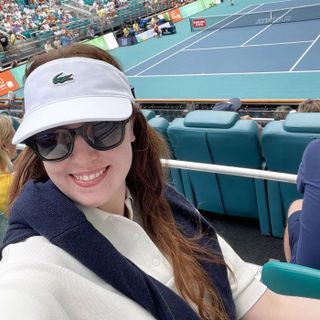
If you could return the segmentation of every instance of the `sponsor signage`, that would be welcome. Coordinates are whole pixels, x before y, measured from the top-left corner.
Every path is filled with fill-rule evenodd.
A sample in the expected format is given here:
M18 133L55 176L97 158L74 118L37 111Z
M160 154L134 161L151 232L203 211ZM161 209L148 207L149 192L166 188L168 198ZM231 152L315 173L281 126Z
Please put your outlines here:
M169 19L173 22L174 22L174 23L182 20L182 15L181 17L180 11L178 8L171 10L166 13L169 15Z
M206 26L206 19L204 18L199 18L192 20L193 26L193 28L205 28Z
M18 84L14 78L10 71L5 71L0 73L0 96L5 95L10 91L14 91L20 88Z
M201 2L203 1L196 1L191 3L190 3L179 8L181 16L184 18L186 18L198 13L206 9L205 5Z

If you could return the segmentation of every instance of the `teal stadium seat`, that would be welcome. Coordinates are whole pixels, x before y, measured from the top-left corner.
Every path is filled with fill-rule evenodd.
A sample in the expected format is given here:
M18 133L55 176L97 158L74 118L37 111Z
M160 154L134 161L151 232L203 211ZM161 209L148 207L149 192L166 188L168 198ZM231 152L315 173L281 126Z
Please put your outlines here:
M146 109L141 109L141 110L142 113L148 122L150 119L155 117L156 115L154 111Z
M285 295L300 296L320 299L320 270L315 269L299 265L289 263L273 261L269 261L263 266L262 271L262 276L261 280L268 288L277 293Z
M143 109L141 111L144 116L147 120L149 125L159 132L165 140L167 143L170 149L173 160L175 157L171 147L170 144L167 133L167 129L169 125L169 121L166 119L162 117L156 116L155 112L151 110ZM181 175L181 171L178 169L170 169L169 172L169 181L176 189L178 191L183 194L184 194L184 192Z
M264 161L262 155L259 137L259 129L254 121L242 120L236 112L214 111L192 111L184 118L178 118L173 121L168 128L168 134L171 145L178 159L188 161L250 168L255 169L262 169ZM182 170L182 180L186 196L198 209L210 212L235 216L259 218L261 234L270 235L270 228L267 204L265 184L263 180L209 173Z
M167 131L167 129L169 125L169 121L162 117L158 117L158 116L152 118L148 121L149 125L155 129L160 133L167 143L170 149L172 159L176 159L174 154L168 138ZM169 170L169 182L174 186L176 190L183 194L185 194L183 186L181 174L181 170L173 168Z
M7 218L2 214L4 213L0 212L0 245L2 244L6 231L8 227L8 223Z
M285 121L272 121L263 129L262 140L262 145L266 162L267 169L271 171L281 172L293 174L297 174L304 150L309 143L314 139L320 138L320 113L300 113L296 112L288 115ZM296 185L292 184L269 181L267 183L269 210L272 236L279 237L283 237L284 228L286 224L287 214L288 209L291 203L296 199L302 198L302 194L298 193Z

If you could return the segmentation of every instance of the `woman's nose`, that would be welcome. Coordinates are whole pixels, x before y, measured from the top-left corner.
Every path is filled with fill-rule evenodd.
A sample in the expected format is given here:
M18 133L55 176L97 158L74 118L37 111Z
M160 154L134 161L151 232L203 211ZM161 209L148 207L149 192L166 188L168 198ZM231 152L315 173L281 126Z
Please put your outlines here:
M98 156L99 151L90 146L85 140L82 136L76 135L74 138L74 144L73 151L71 155L74 158L79 159L88 159L88 158L92 160Z

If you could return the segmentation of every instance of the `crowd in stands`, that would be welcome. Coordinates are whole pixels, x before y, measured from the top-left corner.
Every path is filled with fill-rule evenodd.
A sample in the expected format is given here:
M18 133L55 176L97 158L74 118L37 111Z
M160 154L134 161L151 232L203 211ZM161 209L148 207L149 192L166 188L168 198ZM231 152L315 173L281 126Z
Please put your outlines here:
M1 25L2 31L9 34L10 32L16 36L16 37L29 38L32 33L38 33L42 31L52 31L56 32L76 19L71 13L63 9L60 5L60 1L56 0L37 0L22 2L11 0L2 0L0 6L0 18L2 22Z
M0 69L12 67L12 61L20 63L30 56L36 54L73 43L85 39L93 39L97 33L107 32L111 27L114 28L113 21L118 21L118 27L124 24L123 31L124 36L135 34L146 30L147 26L151 18L143 19L151 14L182 4L186 1L168 0L71 0L67 2L76 8L81 8L89 13L90 17L83 15L83 17L78 16L72 9L63 7L65 1L57 0L4 0L0 2ZM28 42L32 42L36 48L30 47L29 52L24 45ZM157 24L151 25L156 32ZM21 54L21 47L23 47L23 52L28 51L26 54ZM147 28L152 28L149 24Z

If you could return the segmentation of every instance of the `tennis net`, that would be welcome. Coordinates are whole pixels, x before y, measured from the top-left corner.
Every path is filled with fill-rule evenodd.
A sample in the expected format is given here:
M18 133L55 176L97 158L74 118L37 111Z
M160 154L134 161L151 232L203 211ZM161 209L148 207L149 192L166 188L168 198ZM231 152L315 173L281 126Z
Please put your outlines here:
M320 19L320 3L311 5L280 9L268 11L245 13L241 13L230 15L218 15L188 18L190 21L191 31L208 30L222 29L252 26L257 26L273 24L293 22Z

